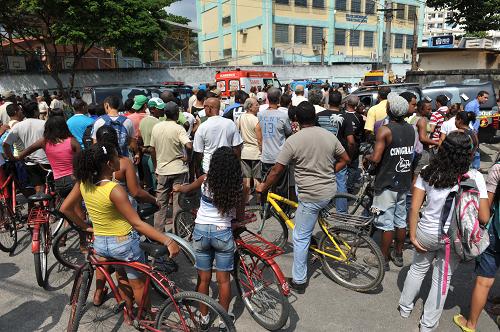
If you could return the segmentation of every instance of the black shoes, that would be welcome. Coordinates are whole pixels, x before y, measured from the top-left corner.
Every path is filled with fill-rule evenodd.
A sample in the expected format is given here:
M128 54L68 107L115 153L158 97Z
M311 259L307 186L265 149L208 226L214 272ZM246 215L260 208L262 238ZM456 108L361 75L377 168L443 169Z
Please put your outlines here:
M403 257L402 253L398 254L393 248L390 253L390 259L394 264L395 266L399 267L403 267L404 263L403 261Z
M286 280L290 287L290 289L299 294L304 294L308 283L298 284L293 281L293 278L286 278Z

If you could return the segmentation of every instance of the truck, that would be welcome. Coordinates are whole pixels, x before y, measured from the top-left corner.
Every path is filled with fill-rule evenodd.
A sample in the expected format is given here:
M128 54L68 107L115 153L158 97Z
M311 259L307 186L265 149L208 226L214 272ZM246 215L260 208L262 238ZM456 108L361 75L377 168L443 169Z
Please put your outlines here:
M276 78L276 72L243 70L237 68L232 71L217 71L215 77L217 87L221 92L221 96L224 98L230 98L230 91L242 90L248 93L250 92L251 87L256 87L262 89L267 86L273 86L281 89L281 82Z

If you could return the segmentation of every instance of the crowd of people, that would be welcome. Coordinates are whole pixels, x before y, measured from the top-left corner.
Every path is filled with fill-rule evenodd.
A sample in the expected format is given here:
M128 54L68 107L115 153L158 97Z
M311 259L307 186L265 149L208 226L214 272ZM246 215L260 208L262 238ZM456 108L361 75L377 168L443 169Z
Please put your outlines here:
M384 270L403 266L404 239L408 236L416 251L399 301L399 310L402 317L409 317L425 276L433 264L432 283L420 322L420 331L432 331L437 328L446 298L450 279L460 260L457 254L448 250L443 236L450 226L451 215L442 215L450 195L459 189L459 181L464 178L473 179L479 193L478 219L482 228L487 226L491 244L476 262L477 278L473 292L469 317L457 316L454 321L464 331L474 331L500 263L499 175L500 163L490 169L486 182L480 171L478 129L479 106L489 98L483 90L468 105L450 105L445 95L436 96L434 110L430 100L418 100L412 92L395 93L387 86L378 88L378 102L367 111L357 96L344 94L336 88L309 89L306 98L304 86L298 85L294 91L270 87L257 92L234 91L224 103L217 88L196 89L186 108L169 90L154 99L140 94L123 102L119 96L108 96L101 105L87 105L77 93L68 102L57 96L49 101L46 96L18 97L11 92L2 92L3 102L0 108L2 154L0 162L18 161L18 180L24 184L23 191L40 191L45 181L46 169L52 168L57 192L65 199L60 211L79 226L95 234L94 249L99 256L132 261L144 261L144 256L139 247L139 233L166 245L172 257L180 251L175 242L164 233L179 210L179 194L201 189L200 207L196 216L193 240L198 278L197 291L207 294L213 270L217 271L220 304L228 311L231 296L230 273L233 269L235 247L232 232L233 220L240 220L251 193L259 203L265 200L265 193L271 188L298 202L293 233L293 267L288 281L293 291L303 294L307 287L308 249L319 211L328 205L335 193L358 193L360 182L361 167L374 175L374 196L370 212L375 215L374 225L381 236L380 248L385 259ZM132 270L117 270L120 288L131 307L134 298L142 298L144 287L140 274ZM159 205L153 227L141 221L136 211L137 201ZM100 305L106 293L103 276L97 275L94 305ZM335 205L338 212L348 213L347 199L338 199ZM91 227L84 219L82 200L92 222ZM64 111L71 104L71 115ZM365 264L379 264L368 259Z

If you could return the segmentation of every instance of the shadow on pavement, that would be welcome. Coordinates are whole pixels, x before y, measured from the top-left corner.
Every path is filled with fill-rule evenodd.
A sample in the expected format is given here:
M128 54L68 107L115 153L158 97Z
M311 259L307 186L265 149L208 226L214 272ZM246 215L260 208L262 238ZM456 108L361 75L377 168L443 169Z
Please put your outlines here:
M14 252L9 254L10 257L14 257L19 255L20 254L30 246L31 242L31 235L29 231L25 229L25 231L22 237L18 238L18 242ZM18 236L20 235L18 232Z
M48 300L44 301L32 300L24 303L13 309L0 317L0 325L3 331L49 331L55 327L60 320L68 299L67 295L58 294L53 296ZM43 325L43 323L48 321L48 324Z
M20 271L19 267L16 264L12 263L1 263L0 266L0 279L6 279L15 275Z
M54 291L59 290L64 288L70 284L73 283L74 279L75 271L64 266L57 262L56 262L47 270L48 278L46 290L50 291Z

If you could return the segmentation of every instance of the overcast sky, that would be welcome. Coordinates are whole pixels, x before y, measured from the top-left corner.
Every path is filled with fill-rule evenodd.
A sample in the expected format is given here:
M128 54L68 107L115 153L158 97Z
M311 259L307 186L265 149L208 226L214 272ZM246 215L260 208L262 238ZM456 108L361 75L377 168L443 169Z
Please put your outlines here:
M172 4L167 11L171 13L189 18L191 21L189 24L190 26L197 27L196 14L196 8L195 1L197 0L181 0Z

